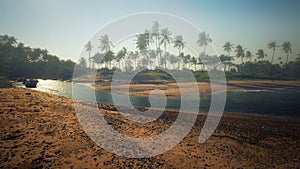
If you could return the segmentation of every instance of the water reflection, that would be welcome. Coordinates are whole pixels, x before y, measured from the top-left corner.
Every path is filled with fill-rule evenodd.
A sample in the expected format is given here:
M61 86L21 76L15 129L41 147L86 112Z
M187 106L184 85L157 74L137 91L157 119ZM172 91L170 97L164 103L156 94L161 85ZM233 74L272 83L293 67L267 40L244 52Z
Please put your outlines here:
M289 118L300 118L300 114L298 113L300 109L300 104L298 103L300 99L300 89L296 87L289 88L273 88L270 90L266 89L262 90L239 90L227 91L227 97L225 109L225 112L238 112L255 114L264 115L272 115ZM38 87L33 89L34 90L42 91L67 97L71 98L71 97L84 100L90 100L94 101L96 97L97 102L100 102L108 104L113 104L112 96L111 93L97 90L94 93L94 89L88 86L67 82L63 82L52 80L39 80ZM131 103L135 106L142 107L150 107L149 97L134 96L130 96ZM200 94L201 98L199 110L202 111L208 111L210 106L210 96L206 93ZM172 109L180 109L181 100L177 98L168 98L167 101L166 107ZM127 96L119 94L112 94L121 100ZM72 88L77 91L78 95L72 95ZM192 100L189 101L192 103Z

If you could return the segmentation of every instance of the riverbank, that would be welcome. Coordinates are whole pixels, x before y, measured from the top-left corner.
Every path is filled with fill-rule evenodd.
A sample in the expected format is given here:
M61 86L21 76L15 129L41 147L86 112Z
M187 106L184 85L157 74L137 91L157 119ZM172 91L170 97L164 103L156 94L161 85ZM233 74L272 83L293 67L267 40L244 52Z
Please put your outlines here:
M223 116L217 130L209 140L203 144L198 143L200 129L204 122L205 118L203 114L198 116L196 123L190 133L176 146L163 154L146 159L129 159L111 154L98 146L87 136L81 127L75 114L72 99L28 89L20 88L5 88L0 90L0 128L1 126L0 134L1 138L0 143L0 168L39 168L43 167L60 168L135 168L142 167L147 168L151 167L172 168L229 168L233 167L238 168L268 168L273 166L280 168L296 168L300 167L300 141L299 121L291 121L262 117L230 114ZM137 124L129 121L118 115L114 108L110 105L99 104L100 110L110 125L117 130L133 137L145 137L155 135L168 128L176 117L176 112L167 111L161 119L147 125Z

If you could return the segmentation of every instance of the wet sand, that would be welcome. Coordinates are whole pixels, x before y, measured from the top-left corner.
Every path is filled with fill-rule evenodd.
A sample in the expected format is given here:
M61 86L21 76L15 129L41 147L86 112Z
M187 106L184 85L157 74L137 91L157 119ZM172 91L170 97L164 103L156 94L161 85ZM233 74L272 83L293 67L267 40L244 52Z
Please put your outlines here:
M0 137L0 168L273 168L300 168L300 125L299 121L291 121L272 118L231 114L224 115L215 133L203 144L198 143L200 128L204 125L205 115L198 115L196 123L188 135L178 145L164 153L150 158L140 159L130 159L112 154L96 145L85 133L79 123L74 110L72 99L23 88L5 88L0 90ZM177 112L167 111L156 121L144 125L126 120L116 112L112 105L99 104L100 111L111 126L122 133L134 137L146 137L156 135L169 127L176 118Z
M233 81L227 81L225 86L220 84L216 84L212 85L207 82L187 83L183 83L181 91L176 83L156 84L131 84L128 88L128 85L120 83L115 88L116 93L139 96L148 96L151 91L155 89L161 90L167 97L180 97L180 93L186 94L195 93L193 92L210 93L212 86L216 90L220 90L224 89L229 90L270 90L276 88L286 88L295 87L300 88L300 81L293 81L271 80L251 80L241 81L235 80ZM107 81L93 84L86 82L81 82L81 83L92 87L98 90L109 92L111 91L111 84ZM124 89L129 88L129 92ZM198 86L198 88L192 87L194 86Z

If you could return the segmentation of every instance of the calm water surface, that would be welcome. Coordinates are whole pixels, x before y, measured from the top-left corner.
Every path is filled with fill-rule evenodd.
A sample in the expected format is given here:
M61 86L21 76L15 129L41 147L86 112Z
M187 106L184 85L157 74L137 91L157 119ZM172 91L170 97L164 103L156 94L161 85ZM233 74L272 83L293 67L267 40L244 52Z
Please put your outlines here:
M295 118L300 119L300 87L291 87L289 88L274 88L266 90L245 90L227 91L227 97L225 109L225 112L247 113L259 115L268 115L280 117L285 118L289 118L293 119ZM91 95L87 93L93 93L94 91L91 87L79 84L67 82L63 82L54 80L39 80L38 87L32 90L42 91L67 97L71 98L75 98L85 100L93 100L93 96L96 96L96 101L109 104L113 104L112 93L95 90L95 94L91 96ZM135 106L146 107L150 107L150 105L148 97L134 96L130 96L131 103ZM172 98L168 98L166 107L173 109L180 109L180 99ZM210 96L206 97L201 97L200 106L200 111L208 111L210 106ZM124 98L126 95L114 94L113 95L120 99ZM72 95L72 87L77 91L79 91L75 93L81 93L76 95Z

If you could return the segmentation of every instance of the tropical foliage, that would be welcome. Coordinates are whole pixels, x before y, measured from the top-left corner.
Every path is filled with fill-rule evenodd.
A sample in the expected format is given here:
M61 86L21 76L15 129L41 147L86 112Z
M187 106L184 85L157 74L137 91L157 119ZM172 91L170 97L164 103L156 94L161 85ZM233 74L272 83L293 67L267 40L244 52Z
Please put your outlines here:
M17 39L14 37L6 35L0 35L0 75L9 78L17 78L21 77L30 78L42 78L61 79L65 80L66 79L72 79L73 71L75 63L70 60L61 60L56 56L48 53L47 49L33 48L26 46L22 43L18 43ZM86 61L84 65L86 67Z

